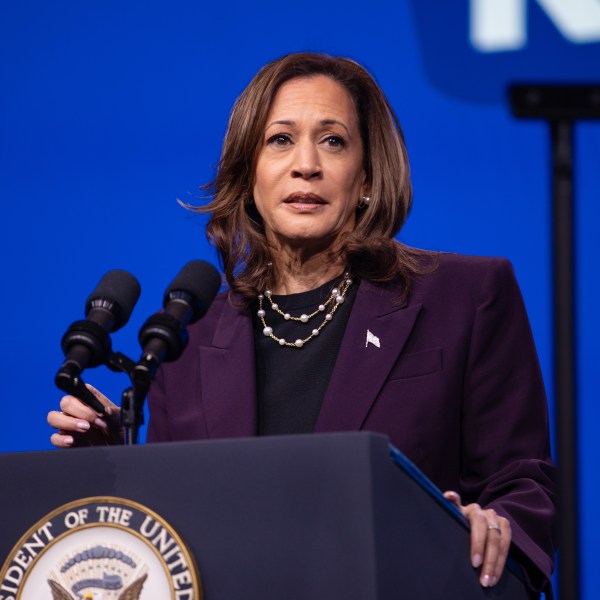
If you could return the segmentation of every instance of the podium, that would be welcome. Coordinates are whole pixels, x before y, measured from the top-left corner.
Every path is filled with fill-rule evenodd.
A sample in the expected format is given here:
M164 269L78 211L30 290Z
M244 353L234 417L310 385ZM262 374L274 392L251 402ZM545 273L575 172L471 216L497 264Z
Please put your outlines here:
M483 590L469 561L469 533L464 523L412 474L393 463L386 437L369 433L336 433L157 444L129 447L108 447L0 455L0 474L3 492L0 496L0 568L26 530L58 507L82 498L105 496L122 498L144 505L165 519L176 530L195 558L206 600L395 600L399 599L462 600L493 598L528 599L528 592L517 574L507 569L496 587ZM141 593L140 600L159 600L148 587Z

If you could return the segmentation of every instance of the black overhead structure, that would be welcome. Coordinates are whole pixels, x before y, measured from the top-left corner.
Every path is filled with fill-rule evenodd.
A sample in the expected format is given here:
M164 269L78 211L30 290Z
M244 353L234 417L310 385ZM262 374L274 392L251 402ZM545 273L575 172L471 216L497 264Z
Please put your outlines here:
M579 600L578 524L577 426L575 289L573 135L574 122L581 119L600 119L600 85L569 85L515 84L510 87L510 103L514 115L521 118L545 119L550 123L552 150L553 213L552 224L553 277L554 365L555 410L557 438L557 458L559 472L559 600Z

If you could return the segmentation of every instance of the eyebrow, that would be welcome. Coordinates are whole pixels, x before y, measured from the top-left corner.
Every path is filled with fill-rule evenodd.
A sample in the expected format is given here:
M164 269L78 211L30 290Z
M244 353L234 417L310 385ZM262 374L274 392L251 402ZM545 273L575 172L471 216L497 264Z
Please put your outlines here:
M319 125L328 125L337 124L343 127L346 131L349 137L352 137L349 128L342 122L338 120L334 119L323 119L319 121ZM269 127L277 124L282 125L295 126L296 122L292 120L287 120L277 120L273 121L266 126Z

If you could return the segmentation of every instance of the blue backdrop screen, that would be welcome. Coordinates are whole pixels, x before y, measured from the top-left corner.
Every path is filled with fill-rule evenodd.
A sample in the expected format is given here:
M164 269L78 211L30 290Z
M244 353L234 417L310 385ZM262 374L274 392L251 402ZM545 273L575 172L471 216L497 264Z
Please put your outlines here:
M265 0L260 4L149 0L145 2L81 2L26 0L2 3L0 14L0 189L3 214L0 224L2 267L0 370L4 424L0 452L50 448L46 412L57 407L60 396L52 381L62 359L60 339L70 323L83 317L83 302L105 272L116 267L133 272L142 283L142 295L128 326L113 336L114 348L138 358L137 332L144 319L159 308L164 288L183 264L194 257L217 261L204 236L205 219L183 209L176 201L203 202L199 186L212 179L231 105L256 71L269 60L291 51L312 50L353 57L373 72L401 118L410 154L415 197L413 212L400 238L415 246L465 253L507 257L513 262L527 305L552 406L551 272L549 134L544 122L514 120L506 102L506 84L512 80L600 82L600 42L597 0L475 1L400 0L393 3L324 0L310 7ZM599 318L594 299L598 297L600 154L600 123L587 121L576 126L578 379L580 427L582 548L585 598L593 598L592 561L600 541L600 526L595 508L600 454L596 431L600 416L596 385ZM87 372L85 377L117 402L129 381L100 367ZM556 3L571 7L569 15L556 13Z

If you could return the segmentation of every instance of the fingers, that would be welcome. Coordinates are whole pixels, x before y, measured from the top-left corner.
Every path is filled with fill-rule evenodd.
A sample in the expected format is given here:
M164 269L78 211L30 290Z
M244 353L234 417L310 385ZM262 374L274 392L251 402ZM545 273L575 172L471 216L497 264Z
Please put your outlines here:
M511 541L511 533L510 522L505 518L500 516L492 509L482 509L480 505L474 503L466 506L462 505L460 495L454 491L446 491L443 496L449 501L456 505L470 522L471 530L471 547L470 551L471 561L474 568L481 567L480 576L480 582L483 587L490 587L495 585L499 580L504 569Z
M51 435L50 441L54 447L61 448L67 448L72 446L74 442L73 436L64 434L55 433Z
M50 426L56 429L67 432L77 432L84 433L89 430L91 425L104 429L107 427L107 423L93 411L85 406L80 410L68 408L70 402L65 402L61 401L61 407L64 411L52 411L48 413L47 421ZM73 411L70 415L67 410ZM72 399L78 403L80 402L76 399Z
M510 547L512 536L510 521L503 517L498 516L498 524L500 528L498 535L500 536L499 553L495 568L494 576L496 577L496 581L499 580L505 567Z
M106 423L99 416L95 411L73 396L64 396L60 402L61 411L49 411L47 420L50 425L56 429L62 430L83 432L88 430L91 424L101 427L106 427Z
M457 492L453 491L447 491L442 495L448 500L458 507L461 511L462 513L463 506L462 508L462 503L460 495Z
M511 536L510 525L508 520L500 516L492 509L483 510L478 504L470 504L464 508L464 513L471 525L471 561L474 568L481 566L480 577L480 582L483 587L491 587L497 583L503 571L510 546Z
M61 411L49 411L47 421L50 426L58 430L50 439L52 444L59 448L66 448L75 445L90 445L93 441L102 440L108 436L108 425L105 419L98 413L75 397L68 395L62 398L60 402ZM119 409L110 400L92 386L86 385L90 390L105 407L108 415L116 419ZM92 435L91 429L101 435Z
M114 403L98 390L90 384L86 384L86 386L94 395L105 407L108 415L112 415L119 411L118 407Z

